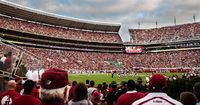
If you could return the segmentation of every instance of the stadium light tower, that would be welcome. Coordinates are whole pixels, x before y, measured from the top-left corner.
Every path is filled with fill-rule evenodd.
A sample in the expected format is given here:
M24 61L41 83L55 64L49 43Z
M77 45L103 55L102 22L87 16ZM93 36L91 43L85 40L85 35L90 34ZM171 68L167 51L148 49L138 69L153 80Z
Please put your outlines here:
M194 24L196 22L196 18L194 13L193 18Z
M138 22L138 29L140 29L140 22Z
M158 23L157 19L155 23L156 25L156 29L158 25Z
M174 15L174 24L176 27L176 17Z

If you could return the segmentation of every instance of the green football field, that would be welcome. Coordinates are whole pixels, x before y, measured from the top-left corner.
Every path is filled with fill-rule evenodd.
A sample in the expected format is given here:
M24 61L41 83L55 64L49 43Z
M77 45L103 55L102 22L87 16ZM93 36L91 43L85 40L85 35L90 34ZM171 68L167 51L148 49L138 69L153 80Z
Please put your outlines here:
M69 74L69 78L70 82L74 81L75 80L78 82L83 82L84 84L87 79L89 80L93 80L95 81L95 85L97 85L101 83L106 82L108 84L112 82L110 81L116 81L119 85L121 81L126 81L130 79L132 79L136 81L138 77L141 77L144 82L143 82L144 84L145 80L146 77L151 75L151 73L137 73L137 75L133 76L129 74L128 73L126 77L125 78L122 74L120 78L118 78L117 74L114 74L114 78L112 78L112 74L110 73L106 74L89 74L91 75L83 74ZM174 75L179 75L177 76L182 77L182 73L162 73L168 77Z

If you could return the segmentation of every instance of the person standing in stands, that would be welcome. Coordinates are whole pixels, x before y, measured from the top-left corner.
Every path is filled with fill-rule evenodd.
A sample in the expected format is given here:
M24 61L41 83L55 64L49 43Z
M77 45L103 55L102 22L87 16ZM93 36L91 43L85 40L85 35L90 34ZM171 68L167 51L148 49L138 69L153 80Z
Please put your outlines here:
M88 89L90 86L89 82L90 84L90 80L87 79L85 82L87 84L85 84Z
M37 81L34 81L34 87L31 94L33 96L36 98L40 99L39 96L39 89L40 87L36 84L38 84Z
M42 105L41 101L37 98L33 97L31 94L34 87L34 82L31 80L26 80L24 84L23 83L24 91L22 95L22 96L15 98L12 105Z
M110 90L107 95L106 94L105 100L107 104L108 105L114 105L114 103L115 95L118 89L117 90L117 85L116 81L112 81L110 84L111 89Z
M114 96L114 103L116 104L117 101L120 96L126 93L128 89L127 88L127 81L122 81L121 84L120 88L119 86L118 89Z
M69 93L68 100L71 100L73 96L74 90L77 84L77 81L73 81L72 84L71 88L69 89Z
M8 86L8 90L4 92L0 95L0 105L12 105L14 99L17 97L22 96L17 92L15 90L16 86L16 82L14 80L10 80L9 82L8 80L7 88Z
M5 62L4 60L3 66L4 70L9 71L11 71L12 59L11 60L12 52L7 52Z
M23 88L22 83L22 78L21 78L18 76L17 75L15 79L16 85L15 91L19 93L20 93Z
M142 92L142 93L146 92L146 88L145 87L142 83L143 82L141 77L139 77L137 78L136 89L137 92Z
M3 57L2 56L0 60L4 65L4 63L6 59L7 53L5 53Z
M75 88L72 100L71 99L68 103L68 105L93 105L91 101L87 98L87 89L86 85L82 83L78 83L76 87Z
M136 91L135 88L135 82L132 80L128 80L127 85L128 91L124 94L119 97L117 101L116 105L130 105L137 100L144 97L144 94Z
M101 103L101 99L103 96L102 92L101 94L102 84L98 84L97 89L98 90L96 90L91 94L91 98L90 99L93 104L94 105L99 105Z
M5 53L3 57L0 57L0 70L4 70L4 66L3 68L5 60L7 55Z
M144 97L138 100L131 104L134 105L184 105L178 101L174 99L173 99L166 94L165 91L165 90L167 86L167 81L164 76L165 75L159 74L153 74L151 78L150 77L149 85L149 89L152 91L149 93Z
M195 95L197 99L197 101L196 105L200 105L200 82L199 82L195 83L195 84L193 88L193 92Z
M42 103L42 105L66 105L67 103L68 96L67 95L67 90L68 90L67 86L69 82L68 77L67 71L60 69L55 68L51 68L51 69L45 71L42 75L40 85L41 83L41 87L39 91L39 95L41 99Z
M184 105L196 105L197 100L196 99L195 95L191 92L182 92L180 95L180 102Z
M94 87L95 83L94 80L91 80L90 83L90 87L86 90L88 90L88 98L90 98L91 94L97 89Z

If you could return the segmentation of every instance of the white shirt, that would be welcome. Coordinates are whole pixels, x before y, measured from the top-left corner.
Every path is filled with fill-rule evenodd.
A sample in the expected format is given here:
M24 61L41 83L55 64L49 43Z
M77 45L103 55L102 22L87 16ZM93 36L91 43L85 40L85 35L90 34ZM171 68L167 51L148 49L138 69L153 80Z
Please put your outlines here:
M98 89L95 89L97 88L91 87L89 88L88 89L88 98L91 96L92 92L93 92Z
M6 59L6 57L2 57L1 60L3 63L3 65Z
M155 93L150 93L144 97L138 100L131 104L134 105L184 105L178 101L174 99L173 99L170 97L165 93L157 92L153 92Z
M33 80L34 79L33 74L34 73L30 70L28 70L26 74L26 76L29 80Z

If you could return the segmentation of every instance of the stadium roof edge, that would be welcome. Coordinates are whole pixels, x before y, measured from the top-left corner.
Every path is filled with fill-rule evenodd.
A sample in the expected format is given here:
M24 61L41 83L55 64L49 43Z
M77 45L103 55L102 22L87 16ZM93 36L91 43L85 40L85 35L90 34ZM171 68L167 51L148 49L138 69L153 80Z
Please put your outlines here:
M121 26L121 24L119 23L115 23L103 22L88 20L81 19L69 17L56 14L50 13L40 10L38 10L20 5L9 2L8 1L0 0L0 8L1 6L0 13L2 14L14 17L21 18L27 20L35 21L49 24L61 26L72 28L82 29L87 30L99 31L112 32L116 32L118 33Z

